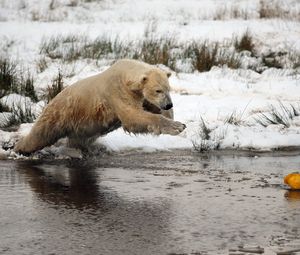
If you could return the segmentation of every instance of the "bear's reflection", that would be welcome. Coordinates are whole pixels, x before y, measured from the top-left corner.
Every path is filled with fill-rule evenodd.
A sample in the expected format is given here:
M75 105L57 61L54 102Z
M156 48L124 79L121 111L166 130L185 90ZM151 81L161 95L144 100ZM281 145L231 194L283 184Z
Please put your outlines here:
M32 191L34 191L38 198L51 204L62 205L79 208L92 207L101 207L106 197L103 193L100 192L97 182L97 178L94 169L91 165L75 164L64 166L66 165L53 165L49 164L45 165L44 164L40 165L30 162L19 162L18 168L26 177Z
M31 190L37 199L33 200L37 215L35 221L43 224L43 229L53 228L62 229L61 233L57 230L56 233L57 237L51 235L47 238L49 243L57 242L58 237L70 233L73 239L78 239L78 243L83 243L98 250L101 249L106 254L122 254L125 246L127 250L127 254L141 254L142 250L150 250L155 254L160 251L171 248L166 245L170 236L172 236L170 229L170 204L165 201L154 201L142 197L138 197L138 190L137 197L123 197L118 191L118 183L112 188L108 188L101 183L101 175L102 171L109 171L109 169L103 169L87 164L78 163L80 164L64 165L38 164L30 162L17 163L18 172L25 178L25 182L29 184ZM71 246L63 242L64 249L74 249L74 244ZM44 220L45 215L50 222Z

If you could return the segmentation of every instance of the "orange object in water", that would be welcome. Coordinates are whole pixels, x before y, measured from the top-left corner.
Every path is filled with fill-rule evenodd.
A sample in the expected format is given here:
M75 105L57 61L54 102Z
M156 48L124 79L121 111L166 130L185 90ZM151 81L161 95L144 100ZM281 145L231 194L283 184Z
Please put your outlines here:
M284 183L288 185L293 189L300 189L300 173L292 173L285 176L284 181Z

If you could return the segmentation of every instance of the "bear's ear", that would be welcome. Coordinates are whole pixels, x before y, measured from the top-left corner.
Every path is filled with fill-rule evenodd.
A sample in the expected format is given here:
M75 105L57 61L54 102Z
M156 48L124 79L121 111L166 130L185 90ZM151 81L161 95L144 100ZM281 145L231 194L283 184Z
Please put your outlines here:
M145 73L144 75L142 75L140 82L143 86L148 80L148 77Z
M168 71L166 71L166 74L168 78L172 75L172 73Z
M136 81L131 81L127 82L127 86L133 91L141 91L144 87L145 83L148 81L148 77L147 75L143 75Z

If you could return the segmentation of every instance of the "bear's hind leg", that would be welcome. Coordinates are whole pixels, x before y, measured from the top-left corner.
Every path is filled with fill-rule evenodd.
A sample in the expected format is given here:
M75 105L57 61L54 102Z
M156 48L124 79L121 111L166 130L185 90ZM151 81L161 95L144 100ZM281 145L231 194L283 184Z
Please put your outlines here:
M80 149L80 150L84 151L88 150L89 147L95 142L98 137L98 136L87 137L81 136L82 137L76 136L70 136L72 137L68 137L68 146L72 148Z
M66 135L60 131L63 129L55 128L50 128L46 125L38 121L33 127L28 135L20 139L16 144L14 148L15 152L17 152L26 155L30 154L45 147L49 146L53 144L59 139L65 136Z
M106 151L106 147L100 144L96 143L95 144L96 139L100 136L96 135L91 137L86 138L74 137L68 137L68 146L71 148L79 149L83 154L86 157L94 156L98 156L99 154L100 153Z

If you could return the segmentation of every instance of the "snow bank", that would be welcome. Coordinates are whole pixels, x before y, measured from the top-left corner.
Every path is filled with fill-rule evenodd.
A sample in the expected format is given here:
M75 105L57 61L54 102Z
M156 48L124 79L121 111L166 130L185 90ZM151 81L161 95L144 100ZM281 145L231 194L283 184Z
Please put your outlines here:
M300 51L300 20L284 18L259 19L260 0L227 1L221 5L219 0L210 0L198 1L194 0L140 1L111 1L107 0L87 2L79 0L58 0L54 1L22 0L13 1L5 0L0 3L0 53L26 64L36 76L37 89L44 90L57 73L58 68L63 68L69 76L66 82L68 86L78 80L105 70L109 64L105 59L99 60L96 65L88 60L81 60L71 64L54 61L41 73L36 72L36 66L40 57L40 44L43 39L58 35L80 34L95 38L99 36L118 37L122 42L139 40L144 37L145 31L151 23L155 29L151 31L156 35L170 35L180 42L201 41L207 40L225 43L234 37L239 36L249 29L254 37L257 52L267 54L273 51L279 52ZM288 108L292 105L299 113L300 78L299 69L282 69L269 68L261 73L243 69L234 70L224 67L214 67L209 72L199 73L173 73L170 79L174 104L175 119L186 123L187 129L178 136L129 135L120 129L98 139L97 143L102 144L110 151L135 150L150 151L180 149L193 149L194 145L211 149L241 149L272 150L287 147L300 147L300 120L296 113L289 116L288 126L271 123L263 126L257 121L271 114L274 108L282 112L282 105ZM17 103L29 104L38 115L45 103L33 104L29 99L14 94L2 98L1 102L11 107ZM4 147L30 131L31 124L21 125L18 132L0 132L0 144ZM295 13L300 7L299 0L282 1L278 0L282 9ZM61 144L44 150L44 153L62 153L64 148ZM240 12L237 17L232 16L235 9L247 14L247 18L243 18ZM13 152L0 150L0 153L14 156ZM255 60L249 54L248 62L255 64ZM203 124L207 129L204 133ZM5 112L0 117L5 118Z

